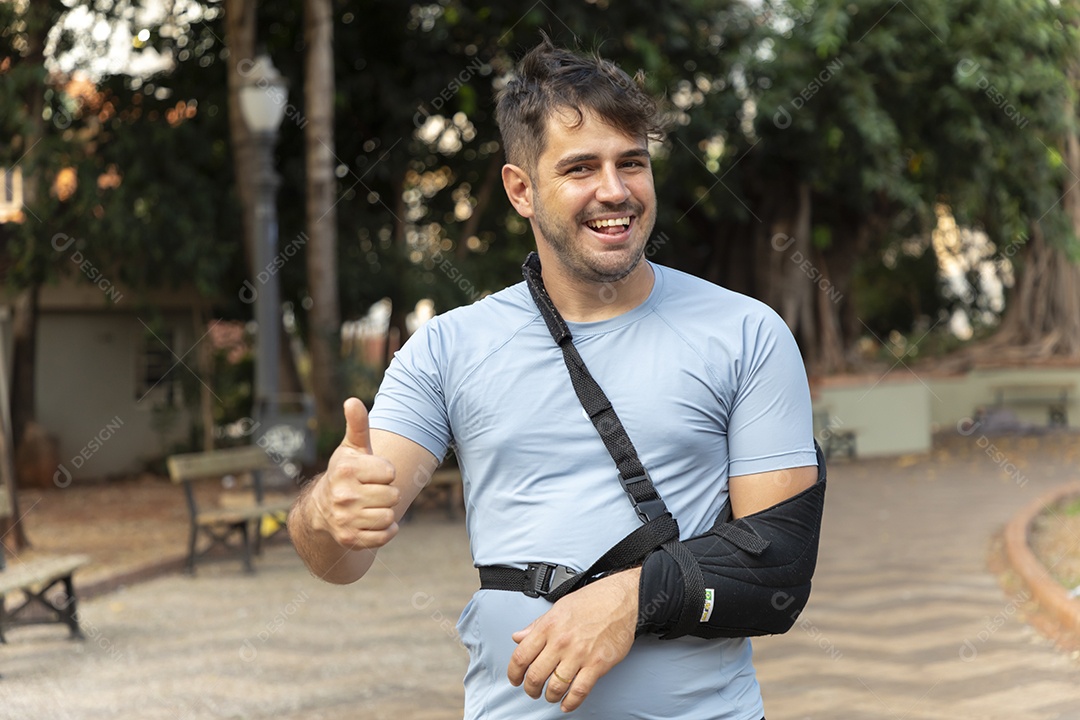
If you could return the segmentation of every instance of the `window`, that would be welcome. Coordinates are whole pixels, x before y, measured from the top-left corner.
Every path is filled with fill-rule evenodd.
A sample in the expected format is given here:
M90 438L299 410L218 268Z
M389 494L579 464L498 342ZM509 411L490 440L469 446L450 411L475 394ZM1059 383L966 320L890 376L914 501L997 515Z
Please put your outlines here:
M15 219L19 214L23 204L22 172L20 168L0 170L0 222Z
M149 396L158 400L163 400L169 405L174 405L176 400L178 369L182 368L173 352L177 340L175 331L169 330L161 330L153 332L144 332L138 354L136 400L141 400Z

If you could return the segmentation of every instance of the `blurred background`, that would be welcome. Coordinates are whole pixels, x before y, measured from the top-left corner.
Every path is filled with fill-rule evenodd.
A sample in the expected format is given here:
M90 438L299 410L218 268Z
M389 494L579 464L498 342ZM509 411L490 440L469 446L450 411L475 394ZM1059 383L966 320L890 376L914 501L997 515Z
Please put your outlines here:
M1078 3L1016 0L826 0L542 1L534 3L197 0L5 0L0 3L0 327L5 492L163 472L166 455L252 441L253 434L289 458L285 474L296 478L323 460L342 436L341 400L355 394L370 403L391 353L426 319L515 282L532 240L527 224L512 211L500 186L502 155L492 102L519 57L546 31L557 44L606 55L664 98L673 124L667 139L653 146L659 214L648 257L760 299L782 314L799 342L812 381L817 436L834 452L866 457L929 452L937 432L968 433L975 423L997 421L1021 428L1068 427L1080 370L1080 180Z

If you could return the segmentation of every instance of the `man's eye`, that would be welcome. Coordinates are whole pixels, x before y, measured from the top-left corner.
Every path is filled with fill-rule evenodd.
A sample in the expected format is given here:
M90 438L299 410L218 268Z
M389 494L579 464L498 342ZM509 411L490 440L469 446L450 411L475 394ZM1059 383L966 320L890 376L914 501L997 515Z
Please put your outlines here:
M588 171L589 170L588 166L580 165L579 166L575 166L571 168L568 172L572 174L580 174Z

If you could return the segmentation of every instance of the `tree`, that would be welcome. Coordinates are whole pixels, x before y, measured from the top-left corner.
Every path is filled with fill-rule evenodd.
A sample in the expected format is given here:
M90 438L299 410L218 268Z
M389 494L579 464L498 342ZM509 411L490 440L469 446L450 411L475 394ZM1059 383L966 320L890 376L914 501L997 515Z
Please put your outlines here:
M340 383L340 343L341 321L338 278L337 207L337 179L335 173L338 161L334 151L334 115L335 105L333 20L331 0L305 0L305 135L307 234L307 278L310 297L308 347L311 357L311 382L320 432L338 437L343 426Z

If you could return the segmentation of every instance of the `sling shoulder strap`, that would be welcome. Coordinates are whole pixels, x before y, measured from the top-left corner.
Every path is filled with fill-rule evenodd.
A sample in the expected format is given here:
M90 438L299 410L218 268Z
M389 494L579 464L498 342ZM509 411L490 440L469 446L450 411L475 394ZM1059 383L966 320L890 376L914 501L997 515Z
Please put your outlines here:
M544 288L539 257L534 251L528 257L522 269L525 281L556 345L560 348L576 394L613 460L619 473L619 480L643 525L619 541L585 571L567 578L555 586L553 581L561 569L557 567L546 573L535 572L531 566L519 583L529 585L530 593L546 576L551 589L543 595L552 602L608 573L628 568L639 562L650 552L662 546L669 549L681 565L693 562L693 558L679 545L679 527L653 483L612 404L589 371L573 343L571 332ZM482 583L485 569L490 573L498 572L490 568L481 568ZM693 574L691 567L685 567L687 574Z

